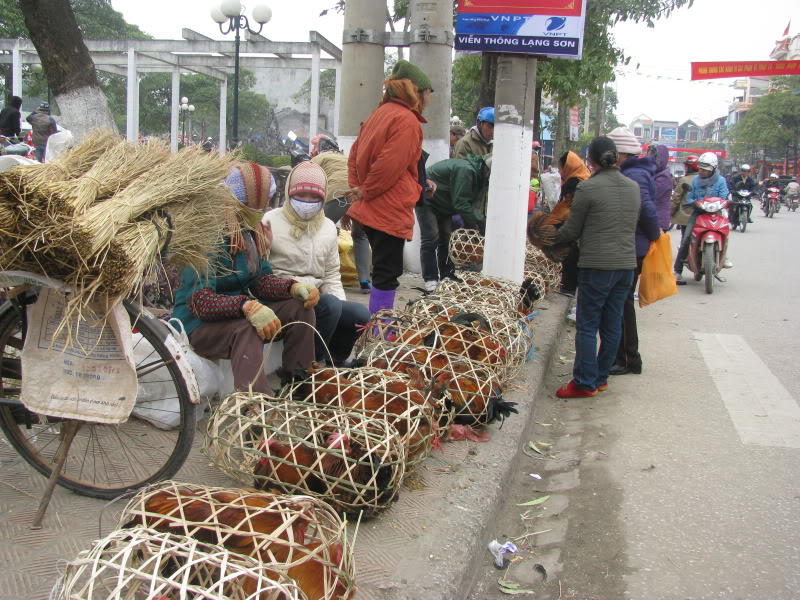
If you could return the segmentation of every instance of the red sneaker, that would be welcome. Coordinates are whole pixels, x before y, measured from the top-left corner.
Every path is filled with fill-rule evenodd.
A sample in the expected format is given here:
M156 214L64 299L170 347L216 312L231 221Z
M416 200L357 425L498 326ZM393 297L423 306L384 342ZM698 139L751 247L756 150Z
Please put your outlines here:
M578 388L574 381L575 380L570 380L567 384L558 389L556 392L557 397L562 398L577 398L592 397L598 394L596 389L588 390Z
M610 388L609 387L608 383L605 383L598 385L596 389L597 391L598 392L606 391Z

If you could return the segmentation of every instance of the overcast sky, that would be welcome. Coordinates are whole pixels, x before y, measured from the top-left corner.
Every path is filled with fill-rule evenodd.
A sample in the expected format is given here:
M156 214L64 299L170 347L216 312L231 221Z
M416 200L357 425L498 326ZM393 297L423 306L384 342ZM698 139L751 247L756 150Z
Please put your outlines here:
M617 42L632 59L629 65L618 74L616 85L620 101L617 113L622 122L627 123L643 112L654 119L682 121L689 118L703 123L725 114L734 94L731 78L705 82L689 82L691 62L721 60L766 60L791 17L793 34L800 31L800 2L793 0L696 0L692 8L679 11L668 19L657 22L655 29L629 23L620 24L613 30ZM210 19L209 10L213 3L206 0L112 0L113 5L127 20L159 39L180 39L183 26L222 40L217 24ZM267 2L273 10L273 18L261 34L277 41L308 41L308 31L314 29L341 47L343 17L333 11L323 18L318 13L335 5L335 0L272 0ZM254 6L258 1L247 1L245 5Z

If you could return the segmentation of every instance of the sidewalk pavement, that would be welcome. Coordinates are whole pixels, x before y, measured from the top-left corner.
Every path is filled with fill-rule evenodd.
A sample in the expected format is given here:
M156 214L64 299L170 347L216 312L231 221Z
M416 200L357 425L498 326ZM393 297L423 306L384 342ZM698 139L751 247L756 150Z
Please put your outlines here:
M456 600L466 597L478 573L476 566L490 559L485 546L494 537L493 526L502 505L502 496L532 426L531 415L564 326L570 300L561 296L553 296L545 301L533 323L537 354L506 393L507 398L518 403L519 415L514 415L501 426L497 424L490 426L491 442L483 444L465 441L445 443L443 452L437 451L407 478L396 504L378 517L361 523L356 541L357 600ZM107 507L103 501L82 497L57 487L42 531L28 529L46 481L12 450L4 437L0 437L0 565L0 600L47 600L51 589L61 570L59 566L89 546L93 540L112 531L124 502ZM240 486L216 470L201 452L205 419L200 420L191 456L175 480L221 486ZM405 277L397 306L419 293L408 291L410 285L417 285L416 278ZM369 296L347 293L352 300L366 302Z

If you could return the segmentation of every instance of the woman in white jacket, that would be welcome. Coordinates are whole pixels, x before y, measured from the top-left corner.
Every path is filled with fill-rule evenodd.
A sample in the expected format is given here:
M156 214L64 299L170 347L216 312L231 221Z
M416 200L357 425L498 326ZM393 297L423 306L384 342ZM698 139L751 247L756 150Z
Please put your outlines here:
M370 317L367 307L355 302L347 301L341 281L337 231L334 223L325 217L323 210L327 182L324 170L313 162L302 162L290 172L286 186L287 200L283 207L271 210L264 215L263 222L271 227L273 238L269 259L275 275L290 276L295 280L313 285L319 289L321 297L315 308L317 328L330 352L328 356L320 339L316 338L316 359L339 366L347 360L359 333L359 326L366 324Z

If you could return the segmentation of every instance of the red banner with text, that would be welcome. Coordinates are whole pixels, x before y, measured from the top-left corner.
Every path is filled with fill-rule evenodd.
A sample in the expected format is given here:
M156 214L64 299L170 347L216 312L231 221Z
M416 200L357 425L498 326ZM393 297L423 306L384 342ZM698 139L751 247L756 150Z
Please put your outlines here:
M581 16L583 0L459 0L458 11L463 14L465 13L535 15L564 16Z
M697 80L751 76L765 76L800 75L800 60L783 60L779 61L750 61L716 62L691 62L691 80Z

